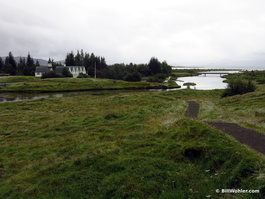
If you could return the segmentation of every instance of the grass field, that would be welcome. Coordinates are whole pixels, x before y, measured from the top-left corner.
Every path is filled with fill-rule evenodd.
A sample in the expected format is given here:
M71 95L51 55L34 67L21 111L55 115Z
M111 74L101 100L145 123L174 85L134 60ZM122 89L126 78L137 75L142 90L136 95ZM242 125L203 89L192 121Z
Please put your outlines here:
M106 79L82 78L81 79L77 78L60 78L42 79L33 77L21 76L14 76L12 77L4 77L0 78L0 84L5 83L10 84L6 87L0 85L0 92L52 92L69 91L92 90L109 90L114 89L112 90L129 89L139 89L162 88L175 88L180 87L174 82L170 81L167 83L160 83L141 81L143 82L129 82L118 80L114 84L114 81L110 79Z
M255 129L265 134L265 100L264 102L265 96L265 85L258 85L256 92L252 92L242 95L237 95L229 97L223 98L216 98L215 100L209 99L211 100L205 99L197 101L201 103L201 109L199 117L202 120L211 120L215 121L218 120L238 123L239 124L247 128Z
M242 145L227 135L208 126L199 120L205 120L226 119L235 122L244 123L243 118L249 114L254 118L245 124L264 131L264 126L259 123L263 118L264 94L262 90L239 97L220 98L221 91L207 91L183 90L164 92L148 92L96 93L73 97L42 99L0 104L0 198L120 198L241 198L257 198L262 194L225 194L217 193L215 189L251 189L265 191L265 157L251 149ZM183 117L187 107L185 100L195 100L201 104L201 111L198 120L193 120ZM240 111L242 115L237 116Z

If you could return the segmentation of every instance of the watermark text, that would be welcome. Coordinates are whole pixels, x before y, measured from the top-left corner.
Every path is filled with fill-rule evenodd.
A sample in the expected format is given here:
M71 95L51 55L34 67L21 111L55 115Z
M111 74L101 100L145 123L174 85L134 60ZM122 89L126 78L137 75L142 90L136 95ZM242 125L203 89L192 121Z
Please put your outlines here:
M243 189L216 189L216 193L225 193L223 194L228 193L235 193L233 194L244 193L242 194L246 193L244 194L251 193L260 193L260 191L258 190L253 190L245 189L247 190Z

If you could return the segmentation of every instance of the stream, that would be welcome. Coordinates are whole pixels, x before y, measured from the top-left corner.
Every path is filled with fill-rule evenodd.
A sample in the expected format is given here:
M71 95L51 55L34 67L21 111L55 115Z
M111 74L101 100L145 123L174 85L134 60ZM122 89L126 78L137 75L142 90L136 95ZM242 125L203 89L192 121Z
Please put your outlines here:
M182 84L188 82L192 82L196 84L195 86L190 86L191 89L205 90L220 89L225 89L227 85L227 84L223 82L224 78L223 78L218 74L208 74L206 75L202 74L198 76L186 77L181 77L176 80L177 84L181 85L181 88L175 89L160 89L140 90L143 91L165 91L183 89L188 88ZM80 92L82 91L74 92L68 92L46 93L0 93L0 103L11 102L23 101L28 100L44 98L65 97L77 96L91 94L100 95L108 93L121 92L129 92L131 91L126 91L122 90L124 91L86 91ZM229 71L229 73L234 73L239 71Z

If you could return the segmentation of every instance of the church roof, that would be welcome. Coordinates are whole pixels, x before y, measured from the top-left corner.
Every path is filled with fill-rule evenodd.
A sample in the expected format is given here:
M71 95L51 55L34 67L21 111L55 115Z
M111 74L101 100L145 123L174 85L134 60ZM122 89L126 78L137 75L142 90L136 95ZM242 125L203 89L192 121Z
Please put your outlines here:
M42 72L43 73L51 71L50 70L48 66L39 66L41 67L37 67L35 72Z
M65 67L61 66L57 66L55 72L59 74L62 74L63 68Z

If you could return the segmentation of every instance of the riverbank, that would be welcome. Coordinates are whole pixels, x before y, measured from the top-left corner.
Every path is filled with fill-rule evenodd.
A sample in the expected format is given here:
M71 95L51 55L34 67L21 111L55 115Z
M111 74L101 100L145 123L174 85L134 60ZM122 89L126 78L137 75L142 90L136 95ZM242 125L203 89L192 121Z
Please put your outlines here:
M220 98L221 90L202 91L188 89L165 92L133 92L115 93L109 92L61 98L40 99L20 102L0 104L1 115L0 128L0 198L151 198L232 198L236 195L218 193L216 189L248 189L259 190L261 194L237 194L236 197L253 198L262 197L265 181L265 160L264 156L240 144L225 134L201 122L186 118L187 100L193 100L200 103L200 111L197 120L212 121L219 119L233 120L233 122L247 122L240 119L248 115L256 118L257 123L250 123L255 120L248 121L250 125L265 129L260 122L264 113L264 91L259 91L241 96L229 97L225 99Z
M145 82L144 81L140 82L128 82L120 80L100 79L87 78L87 79L68 78L64 78L54 79L55 78L47 79L43 79L32 77L19 77L6 77L0 78L0 92L13 92L36 93L59 92L85 91L90 91L113 90L124 90L147 89L162 89L177 88L181 87L173 81L169 81L165 83Z

